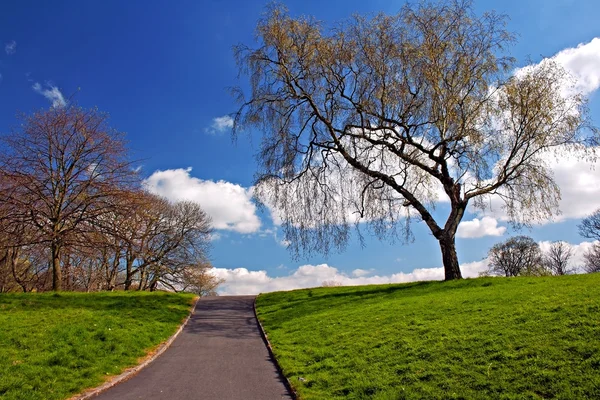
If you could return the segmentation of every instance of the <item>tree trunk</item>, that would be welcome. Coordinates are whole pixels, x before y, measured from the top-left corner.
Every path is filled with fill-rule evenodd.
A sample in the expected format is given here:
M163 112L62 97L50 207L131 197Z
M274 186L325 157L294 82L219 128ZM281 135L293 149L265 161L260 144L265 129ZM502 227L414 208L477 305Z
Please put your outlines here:
M51 260L53 279L53 287L52 285L54 291L62 291L62 274L60 262L60 244L55 241L53 241L51 245Z
M445 235L438 239L442 253L442 257L446 281L451 280L458 279L462 279L462 277L457 256L455 244L455 237L453 236Z
M132 269L133 260L128 256L127 255L126 262L126 276L124 284L124 290L129 291L131 286L133 278Z
M147 278L146 277L146 273L145 269L140 270L139 286L136 290L141 291L145 289L145 283Z

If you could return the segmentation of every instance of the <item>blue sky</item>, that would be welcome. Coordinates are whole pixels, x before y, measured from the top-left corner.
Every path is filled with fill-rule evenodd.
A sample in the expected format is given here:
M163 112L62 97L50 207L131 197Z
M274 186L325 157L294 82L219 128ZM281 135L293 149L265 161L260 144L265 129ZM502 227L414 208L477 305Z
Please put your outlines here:
M150 187L172 199L187 198L201 203L213 217L215 229L211 259L220 276L229 279L224 293L244 293L319 284L326 279L352 283L438 278L441 261L438 245L422 224L415 224L413 244L379 242L367 236L365 249L352 239L344 253L294 260L284 246L282 234L266 211L257 210L250 200L257 135L243 136L233 145L225 117L237 108L227 88L246 83L239 79L232 51L233 44L254 44L254 29L267 1L63 1L59 2L8 0L1 5L0 22L0 132L7 133L17 122L15 114L49 106L51 102L73 99L84 107L95 106L111 114L111 125L127 134L133 158L141 160L142 172ZM509 29L518 34L518 43L511 49L520 67L560 53L566 67L585 82L594 124L600 124L600 104L596 94L600 81L600 38L598 19L600 4L596 1L476 1L477 11L493 10L510 15ZM563 217L524 232L539 241L565 240L578 246L578 255L589 245L577 235L577 225L582 215L600 206L600 169L591 170L578 160L558 161L555 173L563 191ZM513 234L500 215L469 215L457 244L461 263L476 272L491 245ZM310 14L327 23L337 22L355 13L395 12L404 4L400 1L309 1L286 1L292 15ZM438 208L439 216L446 210L442 203Z

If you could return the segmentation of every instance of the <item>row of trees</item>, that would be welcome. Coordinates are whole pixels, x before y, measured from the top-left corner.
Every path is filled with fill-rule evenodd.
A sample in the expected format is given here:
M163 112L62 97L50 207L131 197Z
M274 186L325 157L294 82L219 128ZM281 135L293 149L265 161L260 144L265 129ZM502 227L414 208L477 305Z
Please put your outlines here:
M591 248L583 254L583 264L575 266L571 263L574 253L572 248L568 243L561 241L553 242L547 251L543 252L538 244L531 238L527 236L515 236L493 246L488 252L489 268L482 275L497 275L510 277L521 276L564 275L579 272L593 273L600 272L600 208L591 215L583 220L579 226L579 233L584 237L595 240Z
M207 257L211 220L197 204L189 202L173 203L144 191L139 177L128 158L123 135L107 125L107 115L95 109L87 110L74 106L50 108L22 118L22 124L2 139L4 145L0 151L0 292L20 290L108 290L121 289L154 290L161 288L176 290L191 290L204 294L212 293L220 282L208 272L211 267Z

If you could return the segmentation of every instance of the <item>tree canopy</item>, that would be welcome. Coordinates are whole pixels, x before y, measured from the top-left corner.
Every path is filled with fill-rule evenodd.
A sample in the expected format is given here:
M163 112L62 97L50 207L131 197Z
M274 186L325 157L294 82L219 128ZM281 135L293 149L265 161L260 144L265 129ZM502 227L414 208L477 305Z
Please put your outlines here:
M446 279L461 278L454 236L469 204L483 210L492 195L502 198L507 216L516 224L526 224L549 217L558 211L559 190L551 174L549 153L586 145L588 121L585 98L571 90L564 70L550 61L515 71L515 61L507 52L515 37L505 29L506 18L493 12L477 15L469 1L406 4L397 15L356 16L331 28L310 17L293 18L282 5L271 6L257 25L258 47L239 45L235 51L241 72L249 77L250 92L236 91L242 104L235 117L234 131L255 128L262 132L256 196L281 219L286 238L295 254L344 249L352 224L366 223L377 237L409 238L411 219L423 221L440 244ZM433 210L439 201L448 202L450 211L444 219L434 218Z
M487 274L510 277L521 276L532 276L547 275L552 272L546 268L540 247L531 237L525 236L517 236L510 238L503 242L495 244L488 252L489 266Z

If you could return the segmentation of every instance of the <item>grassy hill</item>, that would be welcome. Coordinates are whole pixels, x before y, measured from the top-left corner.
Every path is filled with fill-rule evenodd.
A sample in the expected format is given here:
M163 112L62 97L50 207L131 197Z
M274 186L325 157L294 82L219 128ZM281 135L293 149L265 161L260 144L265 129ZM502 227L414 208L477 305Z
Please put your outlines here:
M0 399L64 399L87 388L99 385L109 376L119 374L124 368L135 365L139 359L171 336L189 313L193 296L162 293L116 293L0 294Z
M301 399L600 399L600 274L545 278L485 278L448 282L425 282L397 285L325 288L273 293L259 296L257 303L258 314L273 346L276 357Z

